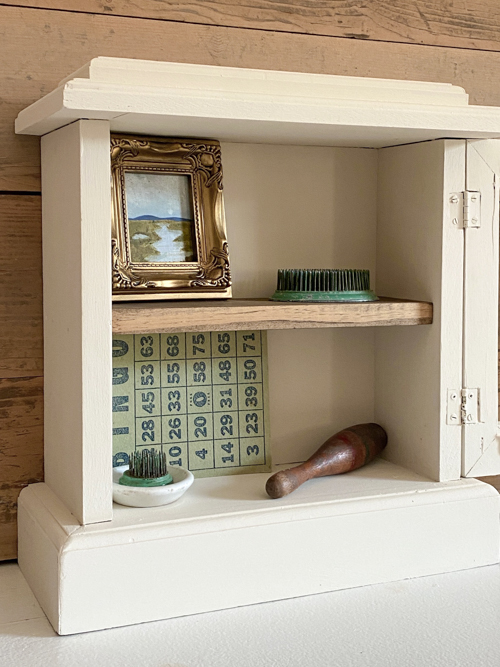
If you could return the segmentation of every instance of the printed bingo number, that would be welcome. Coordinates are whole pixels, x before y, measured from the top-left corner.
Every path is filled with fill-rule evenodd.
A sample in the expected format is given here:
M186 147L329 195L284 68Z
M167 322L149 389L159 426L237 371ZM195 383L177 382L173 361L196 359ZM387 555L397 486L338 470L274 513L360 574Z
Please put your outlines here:
M198 472L234 471L269 465L266 444L265 372L267 359L263 358L265 333L257 331L241 332L174 333L126 336L114 341L113 353L116 357L113 370L113 382L127 375L127 380L121 384L121 397L114 400L114 425L124 421L125 415L117 413L125 406L134 410L134 432L132 445L129 431L125 442L123 427L117 425L114 431L114 452L120 440L119 463L127 456L121 448L125 444L130 449L153 445L166 451L168 464L172 466L179 465ZM125 395L125 384L133 384L133 396ZM119 370L124 362L128 364L127 371Z

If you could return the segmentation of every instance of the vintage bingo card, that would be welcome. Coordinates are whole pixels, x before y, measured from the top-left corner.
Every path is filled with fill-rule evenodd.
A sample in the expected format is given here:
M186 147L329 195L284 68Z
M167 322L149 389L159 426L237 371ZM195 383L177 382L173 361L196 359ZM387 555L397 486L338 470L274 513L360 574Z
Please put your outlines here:
M249 472L265 472L270 470L267 388L267 355L266 332L256 331L143 334L113 336L113 466L126 464L131 451L154 447L166 452L168 465L186 467L198 477Z

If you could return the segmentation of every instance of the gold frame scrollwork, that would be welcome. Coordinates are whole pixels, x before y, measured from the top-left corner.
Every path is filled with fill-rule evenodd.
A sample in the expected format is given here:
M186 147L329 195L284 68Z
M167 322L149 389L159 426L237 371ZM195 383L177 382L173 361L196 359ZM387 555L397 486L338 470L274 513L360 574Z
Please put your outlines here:
M221 152L219 142L213 140L175 139L167 138L111 134L112 223L112 273L114 301L125 300L227 298L231 296L231 280L223 201ZM125 175L126 171L168 173L189 175L191 179L192 205L194 216L194 232L197 262L150 263L134 264L131 260L126 202Z

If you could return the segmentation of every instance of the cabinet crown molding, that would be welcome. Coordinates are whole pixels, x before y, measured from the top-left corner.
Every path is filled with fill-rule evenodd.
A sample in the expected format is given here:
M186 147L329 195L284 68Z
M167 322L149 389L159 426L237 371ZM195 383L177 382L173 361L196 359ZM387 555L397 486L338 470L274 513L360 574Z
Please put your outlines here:
M275 71L101 57L92 60L60 83L59 87L21 112L16 121L16 133L42 135L81 119L105 120L110 122L111 131L148 133L153 135L213 137L223 141L333 146L381 147L442 138L496 138L500 136L500 108L469 106L467 93L460 87L445 83L404 81L307 73Z

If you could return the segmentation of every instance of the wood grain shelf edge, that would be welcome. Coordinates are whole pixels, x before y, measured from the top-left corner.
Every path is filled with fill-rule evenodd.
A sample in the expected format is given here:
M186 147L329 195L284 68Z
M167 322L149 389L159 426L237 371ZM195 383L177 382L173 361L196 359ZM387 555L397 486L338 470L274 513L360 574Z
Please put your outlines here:
M261 299L234 299L221 301L151 302L130 303L130 302L113 303L113 333L160 333L164 331L211 331L226 330L318 328L416 325L431 324L433 317L433 303L395 299L382 297L379 301L367 303L322 303L282 303Z

